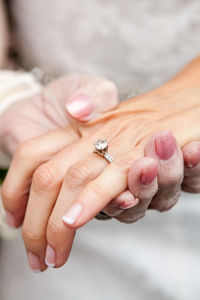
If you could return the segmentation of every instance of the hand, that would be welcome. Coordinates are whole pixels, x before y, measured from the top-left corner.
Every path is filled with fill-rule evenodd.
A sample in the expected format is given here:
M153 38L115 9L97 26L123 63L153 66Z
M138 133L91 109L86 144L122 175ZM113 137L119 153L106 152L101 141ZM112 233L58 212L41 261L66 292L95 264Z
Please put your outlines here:
M53 82L44 88L40 94L31 98L16 102L4 113L0 120L0 148L6 153L12 156L15 152L18 145L23 142L53 130L67 126L72 120L84 122L93 118L106 110L107 111L117 106L118 104L118 96L117 89L112 82L103 78L88 76L77 74L73 74L61 78ZM60 150L63 146L67 145L67 142L56 145L55 150L56 151Z
M151 144L151 137L156 131L170 128L178 140L179 145L182 146L191 140L199 139L198 116L199 112L198 97L199 90L192 87L188 90L183 84L181 90L177 89L179 82L175 84L169 84L151 93L136 98L123 104L117 109L84 126L80 124L75 129L70 125L66 130L69 137L72 131L76 137L82 137L78 140L75 138L68 143L75 142L51 158L47 154L45 163L41 162L42 153L38 148L38 144L46 151L44 146L50 136L36 139L20 147L16 153L3 188L3 197L5 206L14 216L16 221L20 221L20 211L23 206L24 194L28 183L32 178L32 184L23 229L25 243L31 265L35 269L45 270L46 266L44 262L45 252L47 261L59 268L66 260L70 251L76 228L84 224L120 193L127 188L128 170L131 163L144 157L145 147L147 141ZM105 159L93 153L93 142L99 137L104 137L109 140L110 152L115 158L114 162L108 166ZM165 132L168 137L168 144L167 153L161 151L161 158L166 159L172 157L176 153L180 152L178 145L169 131ZM62 219L65 210L69 212L63 218L70 228L64 225ZM162 139L158 139L158 148L163 149ZM176 166L180 169L183 165L179 159ZM154 149L150 149L149 156L155 156ZM17 183L12 186L13 179ZM158 180L158 186L163 184ZM37 210L37 214L32 213ZM48 243L46 252L46 243Z
M90 120L103 112L115 107L118 103L117 90L113 83L103 78L94 77L77 74L73 74L61 78L48 85L38 96L18 102L10 107L6 112L0 122L0 147L8 154L13 155L18 145L25 141L55 129L65 126L74 119L74 121L85 121ZM110 202L104 210L107 214L113 216L121 213L125 209L135 206L137 201L128 190ZM192 182L195 182L198 175L196 172L191 174L192 170L186 169L187 175L190 179L186 189L192 190ZM196 155L193 149L194 145L188 145L184 152L185 158L189 155L192 161L191 155ZM54 151L56 152L66 145L66 143L57 144ZM169 193L169 200L171 196Z

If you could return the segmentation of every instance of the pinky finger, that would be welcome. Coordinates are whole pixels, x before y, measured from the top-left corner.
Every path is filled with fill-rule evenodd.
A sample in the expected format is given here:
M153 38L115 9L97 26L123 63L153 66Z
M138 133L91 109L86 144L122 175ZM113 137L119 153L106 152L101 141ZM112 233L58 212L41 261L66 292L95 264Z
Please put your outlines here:
M138 204L139 200L140 199L135 198L132 193L128 190L127 190L123 192L111 201L103 210L103 212L107 214L109 216L116 216L120 214L124 211L133 207Z
M185 167L184 170L184 180L182 185L182 189L187 192L194 193L200 193L200 143L199 141L195 141L188 144L184 146L182 150L184 159L184 163Z
M132 223L145 216L145 214L151 201L157 192L158 190L157 176L158 172L158 166L157 161L152 158L146 157L137 160L133 162L129 170L128 181L128 185L129 189L135 197L139 200L137 205L123 212L123 213L116 217L116 219L124 223Z

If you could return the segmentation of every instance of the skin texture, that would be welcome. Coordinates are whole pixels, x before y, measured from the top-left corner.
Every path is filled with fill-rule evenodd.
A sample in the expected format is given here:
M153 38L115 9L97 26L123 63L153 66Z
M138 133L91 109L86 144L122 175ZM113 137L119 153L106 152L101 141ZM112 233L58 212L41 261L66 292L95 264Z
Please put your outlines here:
M134 219L132 213L128 213L129 222L133 222L144 215L146 208L152 203L154 209L160 197L162 206L157 208L162 211L170 208L177 200L183 177L183 162L180 149L191 140L198 140L200 131L198 127L199 105L199 59L191 65L172 81L162 87L123 103L116 109L101 116L86 124L77 123L63 129L69 138L67 142L68 146L54 155L46 155L46 139L50 139L62 141L63 131L59 130L22 144L17 150L3 186L2 196L6 210L10 212L15 219L15 227L22 223L20 212L26 207L27 195L29 198L23 228L24 243L36 271L46 269L45 258L46 253L46 263L52 266L58 267L64 264L70 252L76 228L80 227L92 218L118 195L127 189L128 184L136 198L141 198L141 202L146 202L142 209L136 210L138 218ZM106 138L109 142L109 150L115 158L114 162L108 165L105 159L93 153L93 142L100 137ZM64 223L62 218L65 213L70 211L77 214L77 218L72 225ZM138 168L134 175L128 174L130 166L137 163ZM174 169L169 169L170 163L178 153L179 159L174 160L177 164ZM142 191L143 186L149 186L149 199ZM170 175L167 179L163 177L164 168L169 170ZM130 183L134 181L138 184L138 178L142 179L142 187ZM145 154L151 157L151 162L143 162ZM158 152L164 163L162 165L158 159ZM167 183L169 195L163 190ZM120 215L116 217L121 221L125 221ZM162 151L155 151L159 144ZM45 153L46 160L41 159ZM177 143L171 132L176 136ZM43 150L38 149L38 143ZM166 145L162 140L167 140ZM172 202L166 204L168 200ZM141 205L140 200L137 205ZM32 213L37 210L37 214Z

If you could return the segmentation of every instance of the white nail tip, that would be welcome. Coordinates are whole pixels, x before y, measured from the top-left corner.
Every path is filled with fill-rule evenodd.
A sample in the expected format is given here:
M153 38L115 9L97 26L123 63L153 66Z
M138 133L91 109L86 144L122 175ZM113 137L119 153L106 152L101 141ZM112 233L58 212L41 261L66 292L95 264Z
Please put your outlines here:
M49 263L45 258L45 263L48 267L53 268L55 267L55 263L53 264Z
M64 222L70 225L74 223L76 221L74 219L67 217L63 216L63 218L62 218Z

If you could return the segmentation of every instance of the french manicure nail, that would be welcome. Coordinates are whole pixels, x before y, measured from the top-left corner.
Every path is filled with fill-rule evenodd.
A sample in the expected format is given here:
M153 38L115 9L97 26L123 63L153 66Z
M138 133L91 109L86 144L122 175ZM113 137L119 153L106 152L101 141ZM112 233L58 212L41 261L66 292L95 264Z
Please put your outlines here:
M91 114L93 110L93 105L88 96L83 94L80 94L68 100L66 104L66 109L71 116L77 118L82 118L87 116Z
M46 249L45 262L48 267L53 267L51 268L55 267L56 263L56 253L54 249L48 244Z
M6 221L9 226L13 228L16 228L15 222L15 218L14 217L10 212L6 211Z
M36 273L41 272L41 264L39 258L34 254L30 252L27 252L28 259L29 265L32 270L32 271Z
M64 222L70 225L72 225L77 219L81 213L83 209L82 205L80 203L77 203L73 204L66 214L62 218Z
M169 130L165 130L167 131L162 132L161 136L158 137L155 141L155 146L156 152L158 156L159 159L166 160L170 159L174 153L175 149L175 140L172 134Z

